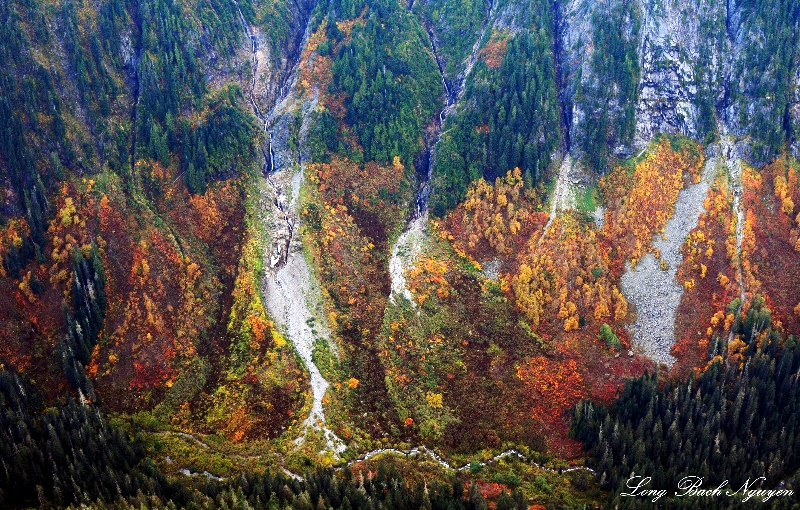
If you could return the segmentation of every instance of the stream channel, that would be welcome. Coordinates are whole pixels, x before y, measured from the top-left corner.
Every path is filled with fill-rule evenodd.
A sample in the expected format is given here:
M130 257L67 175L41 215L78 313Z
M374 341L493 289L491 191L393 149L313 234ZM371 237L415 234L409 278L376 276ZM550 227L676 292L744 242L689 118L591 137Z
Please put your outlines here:
M482 41L491 24L494 11L494 0L488 3L487 15L483 23L478 37L474 42L471 53L465 63L463 71L458 77L458 85L452 91L445 78L444 65L435 42L435 34L430 27L425 27L429 37L429 45L439 71L445 98L445 105L436 119L433 134L426 139L427 167L422 179L416 196L414 212L409 223L392 247L389 263L389 270L391 278L391 302L395 301L396 296L403 296L414 308L416 304L406 282L405 272L413 266L421 253L424 241L428 234L428 208L435 158L435 150L442 136L442 129L447 117L454 113L457 104L465 92L467 80L476 62Z
M309 372L312 398L309 414L303 423L303 430L294 443L299 444L305 441L308 431L312 429L321 432L325 442L324 451L330 452L336 460L345 449L344 442L327 426L323 405L323 400L329 384L313 361L314 342L318 340L326 341L333 353L337 353L327 324L324 306L318 282L304 256L300 232L299 196L304 177L305 162L300 157L297 164L280 164L275 155L287 141L284 137L274 135L275 126L286 116L299 109L303 120L300 130L301 141L308 129L309 114L317 104L318 93L314 91L311 98L299 97L296 85L300 60L305 50L311 29L310 23L306 19L306 28L297 56L286 81L280 89L274 107L263 115L255 99L255 89L263 53L259 46L260 38L255 28L250 26L239 10L242 27L252 43L252 59L253 77L249 98L255 114L261 121L268 139L268 147L264 154L265 160L264 179L259 182L261 219L266 231L262 292L266 307L280 329L289 339Z

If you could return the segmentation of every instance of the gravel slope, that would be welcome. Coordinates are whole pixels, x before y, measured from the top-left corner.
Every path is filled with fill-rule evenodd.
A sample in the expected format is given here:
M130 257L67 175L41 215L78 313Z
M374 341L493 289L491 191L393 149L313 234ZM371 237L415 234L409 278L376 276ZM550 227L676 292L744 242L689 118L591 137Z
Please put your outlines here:
M414 219L409 226L399 237L393 247L389 263L389 270L391 278L391 294L390 299L393 303L397 295L402 296L410 302L413 307L417 306L407 286L404 273L415 264L422 250L422 244L427 234L428 214L426 210L422 215Z
M559 170L553 194L550 214L542 233L546 233L558 212L565 210L576 208L575 194L571 185L572 159L568 153L563 160ZM544 238L544 234L539 238L539 243Z
M620 283L621 290L628 301L635 305L636 319L630 330L632 334L634 350L658 362L671 366L676 360L669 352L675 342L674 327L677 307L683 293L683 286L674 278L682 259L681 248L690 231L697 226L700 214L704 211L703 203L716 172L717 156L711 154L706 161L701 181L680 191L673 216L667 221L663 238L659 235L654 236L653 246L659 250L662 258L668 265L668 270L662 270L654 255L649 253L641 258L635 268L628 262Z
M321 299L321 292L308 264L303 256L300 238L298 234L299 222L297 213L299 192L303 177L302 170L286 170L271 175L269 179L270 186L263 188L262 204L268 204L271 210L269 215L272 220L268 226L272 247L265 255L266 268L263 284L263 291L267 308L279 327L288 337L309 371L312 394L312 405L310 413L304 423L305 430L312 428L322 431L326 441L326 449L336 457L345 450L345 445L327 426L322 402L329 384L312 360L314 340L320 338L332 345L330 331L326 324L324 306ZM305 439L305 433L296 439L298 444ZM287 206L287 195L291 197Z

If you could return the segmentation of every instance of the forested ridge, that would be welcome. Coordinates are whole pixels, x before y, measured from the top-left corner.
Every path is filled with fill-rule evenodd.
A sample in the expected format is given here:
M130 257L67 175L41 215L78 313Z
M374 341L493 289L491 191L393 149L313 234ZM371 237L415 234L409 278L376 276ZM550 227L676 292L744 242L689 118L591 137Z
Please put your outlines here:
M550 167L552 154L561 142L556 86L552 55L549 11L543 10L546 14L535 23L540 29L514 36L500 32L493 34L473 72L465 94L462 113L446 122L444 128L447 132L437 146L435 166L437 173L434 213L441 215L464 199L469 183L481 177L491 181L513 168L522 168L528 187L540 183Z
M353 154L351 159L387 163L397 156L409 167L422 147L420 136L421 129L433 116L441 102L438 73L425 47L426 36L414 18L396 2L362 4L345 2L329 6L330 12L344 14L341 19L351 19L366 9L369 15L362 23L354 23L351 34L342 34L337 28L337 17L328 17L326 40L332 47L339 47L333 55L332 79L333 93L342 92L347 114L343 120L352 128L364 154ZM351 39L343 44L336 44L346 35ZM429 58L417 58L421 55Z
M739 325L749 339L744 357L739 363L713 357L705 371L699 376L692 374L685 380L660 381L657 374L646 374L627 383L609 409L586 402L577 405L573 413L573 431L591 452L601 483L612 491L607 507L638 508L642 503L634 498L620 496L626 489L625 482L634 474L653 477L650 487L670 490L662 503L672 508L689 508L697 504L697 499L674 496L680 480L688 475L702 477L704 486L715 488L728 480L728 491L735 492L752 480L752 489L784 489L797 491L798 473L796 428L798 420L798 341L793 334L787 340L770 328L769 311L762 307L752 309ZM716 498L703 506L726 508L739 503ZM773 502L775 508L791 508L796 500L796 496ZM746 495L743 491L738 499L744 499Z
M646 501L620 495L631 473L652 476L651 486L671 488L687 473L735 486L764 475L764 486L795 491L800 461L796 454L800 319L800 6L794 0L722 2L663 0L319 0L0 0L0 197L0 507L268 508L274 510L642 508ZM651 506L689 508L701 500L665 497ZM795 498L777 497L764 506L796 508ZM702 501L713 508L736 506L733 500Z

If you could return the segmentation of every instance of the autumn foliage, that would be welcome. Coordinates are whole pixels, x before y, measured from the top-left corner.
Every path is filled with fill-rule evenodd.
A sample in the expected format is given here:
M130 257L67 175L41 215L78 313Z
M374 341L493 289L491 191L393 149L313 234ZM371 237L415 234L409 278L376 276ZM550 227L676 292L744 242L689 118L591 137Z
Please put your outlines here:
M322 290L326 297L328 320L343 358L348 360L347 370L339 374L341 380L332 382L337 389L348 388L336 394L346 400L349 413L352 406L359 406L369 413L381 402L386 400L383 368L373 341L380 331L383 312L389 297L390 284L387 266L390 236L396 235L406 219L402 203L410 197L410 188L405 176L405 170L397 157L390 165L381 165L374 162L359 164L347 159L334 156L329 163L313 164L306 168L311 184L308 197L301 209L304 240L316 260ZM351 379L364 382L351 387ZM333 402L332 407L342 407L341 402ZM349 434L349 430L341 429L343 436Z
M72 304L74 258L81 254L87 258L95 245L104 269L107 300L104 325L84 370L106 407L112 411L135 412L159 409L161 419L184 431L208 431L212 425L233 440L272 434L293 419L286 411L303 398L303 379L294 354L274 330L261 305L256 261L260 260L260 251L243 229L245 188L240 180L210 184L205 194L189 195L181 184L171 187L176 170L154 163L147 166L147 179L163 184L164 193L151 194L148 205L130 201L116 175L107 174L64 183L50 201L53 214L46 232L46 245L42 247L43 263L29 262L17 279L0 273L0 334L12 340L0 343L0 356L5 365L39 380L53 396L68 389L59 359L52 355L64 334L64 304ZM25 232L20 222L11 221L0 234L0 251L11 250ZM233 409L232 420L223 409ZM225 388L233 382L237 390Z
M676 277L679 282L697 282L693 285L684 285L684 293L676 314L676 342L671 352L678 360L675 371L683 373L690 367L705 366L710 342L713 335L727 335L732 322L726 320L728 304L739 295L739 284L735 244L735 219L732 215L732 195L729 183L723 177L719 177L704 201L704 212L699 218L697 227L690 232L682 249L683 263L679 266Z
M402 211L396 201L388 202L389 197L399 198L404 191L404 170L397 160L394 165L382 166L374 162L360 165L345 159L333 158L330 164L312 165L309 169L309 178L319 191L318 200L313 200L304 206L303 218L309 234L313 233L308 245L313 246L320 265L323 285L334 304L332 319L340 330L347 330L365 338L376 331L376 317L386 299L386 272L381 263L389 234L399 226L403 219Z
M508 34L496 32L493 32L489 40L480 51L479 55L490 69L494 69L499 68L505 55L508 44Z
M397 157L391 165L381 165L375 162L360 164L335 156L330 163L313 165L309 170L310 180L317 184L324 203L330 206L345 205L360 230L378 245L385 245L388 236L403 225L405 216L401 203L410 196L410 187L405 177L405 170Z
M598 186L608 207L606 217L605 232L618 254L617 260L631 260L634 265L641 256L652 250L651 242L654 235L662 233L667 221L674 213L674 206L680 191L688 182L699 182L704 155L691 144L676 151L667 137L662 137L641 161L637 163L631 175L627 166L619 165L607 176L601 179Z
M526 405L530 406L530 414L545 431L545 436L554 438L563 437L564 418L558 411L562 412L571 408L587 395L587 389L582 372L576 360L568 358L564 359L559 359L542 356L537 356L528 359L517 368L517 376L525 386L524 390L527 396ZM562 446L576 446L562 439ZM574 449L569 453L576 454ZM568 449L559 453L567 453Z
M780 157L760 171L745 165L743 173L745 218L741 263L748 296L764 295L775 320L789 333L800 334L800 298L797 291L800 286L800 220L798 212L800 201L800 187L797 182L800 171L797 161L784 157Z
M565 215L555 219L546 233L531 239L518 272L510 281L517 305L525 315L532 328L551 338L557 335L558 328L569 333L589 323L595 324L592 329L598 330L604 322L620 321L627 317L627 303L609 272L610 259L606 245L601 242L593 228L582 225L575 217Z
M451 242L457 257L480 269L475 260L501 260L499 284L484 284L479 306L489 311L496 291L505 296L514 314L504 322L514 338L514 346L455 340L442 335L449 357L468 363L466 372L436 373L438 382L451 377L455 384L479 388L492 386L492 396L475 395L475 399L508 400L525 403L512 412L501 414L505 426L487 425L496 439L508 434L524 438L530 445L569 457L581 454L578 445L568 437L568 411L583 397L610 402L625 377L639 375L652 364L640 357L623 355L629 346L625 325L630 320L628 305L617 284L621 266L606 231L598 230L578 212L561 212L546 229L547 216L533 191L523 191L519 172L514 171L490 184L480 180L472 184L466 200L447 217L439 239ZM464 289L458 284L459 262L439 252L438 257L423 256L407 276L408 284L424 311L449 309L452 298L464 300ZM421 365L416 358L427 359L435 353L437 361L443 359L440 349L416 349L418 340L396 342L403 326L389 335L388 357L401 357L386 374L392 374L406 393L419 379L432 381L431 366ZM635 183L632 175L620 171L606 181L606 192L623 194ZM491 375L492 385L488 383L470 363L481 364ZM468 434L478 434L474 425L463 423L453 427ZM602 340L600 332L604 328L619 341ZM459 415L466 405L459 399L453 413ZM482 433L483 444L492 444L492 434ZM450 390L445 395L458 393Z
M546 223L546 215L537 211L540 204L535 192L530 189L525 189L521 171L517 168L502 177L498 177L493 185L488 183L482 178L470 184L466 199L447 217L446 228L454 237L454 245L477 260L486 260L496 257L508 259L521 250L528 239Z

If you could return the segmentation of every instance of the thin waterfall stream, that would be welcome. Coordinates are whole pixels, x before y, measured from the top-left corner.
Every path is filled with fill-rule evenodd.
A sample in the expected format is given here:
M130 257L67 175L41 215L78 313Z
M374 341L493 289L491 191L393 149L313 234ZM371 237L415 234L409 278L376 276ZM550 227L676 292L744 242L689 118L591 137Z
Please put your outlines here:
M245 33L252 42L252 56L253 76L249 98L255 114L263 123L268 145L265 155L264 180L259 182L260 204L268 239L263 257L265 269L262 290L266 306L278 326L289 339L308 370L312 395L309 414L302 424L302 431L294 442L298 444L305 441L309 430L320 431L325 441L324 451L329 451L337 460L346 446L326 424L323 400L329 384L313 361L314 344L318 340L325 341L336 352L326 320L320 289L303 254L302 240L298 234L300 228L299 197L303 180L304 164L300 158L297 165L291 164L280 167L275 154L287 140L274 132L281 117L299 108L303 117L302 133L308 129L308 114L316 107L318 95L316 91L311 98L299 97L296 85L299 65L310 34L310 24L307 19L303 39L287 79L280 88L272 110L263 115L255 98L255 88L259 70L259 52L258 39L239 9L240 18Z
M494 1L489 1L487 14L478 37L474 43L471 53L464 67L463 75L453 93L447 83L444 70L435 41L435 35L430 27L426 30L429 36L430 48L440 73L445 97L445 105L438 115L433 134L428 140L426 149L428 153L427 166L424 178L420 183L415 202L415 210L409 223L392 247L389 268L391 279L391 292L390 299L393 303L396 295L402 296L414 306L413 296L406 285L405 272L414 265L422 250L423 241L427 235L428 215L428 208L435 157L435 150L442 136L442 130L447 117L454 113L457 104L466 90L466 82L477 59L481 43L491 23L494 10Z

